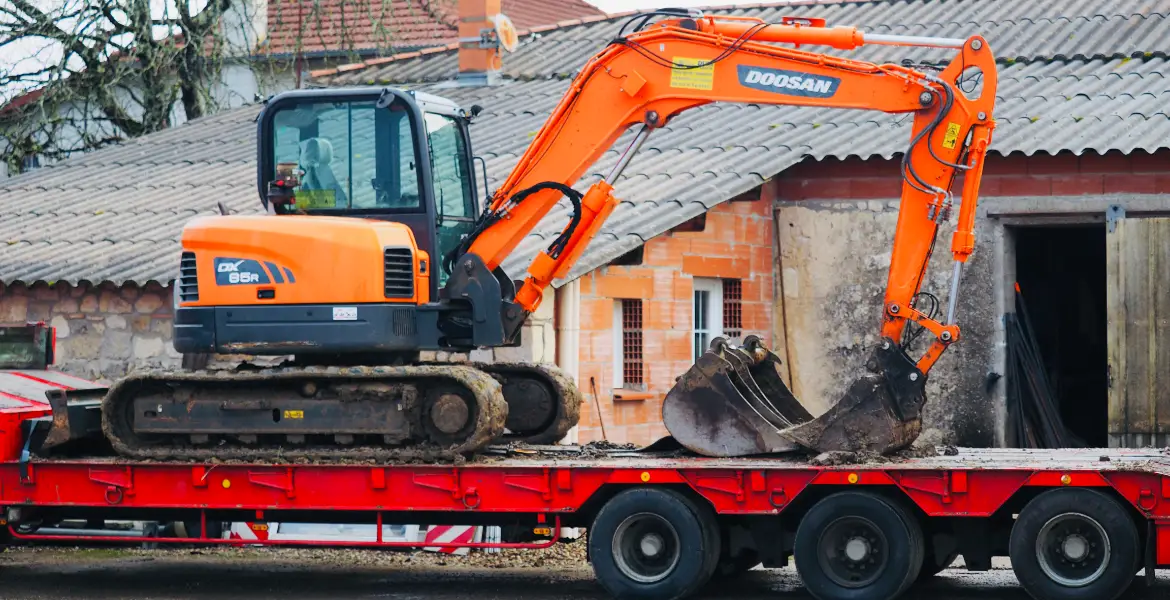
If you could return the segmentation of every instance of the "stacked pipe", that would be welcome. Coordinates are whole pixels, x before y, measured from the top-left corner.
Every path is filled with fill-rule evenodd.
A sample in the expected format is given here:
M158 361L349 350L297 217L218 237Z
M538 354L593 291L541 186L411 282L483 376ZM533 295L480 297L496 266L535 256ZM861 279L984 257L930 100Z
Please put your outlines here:
M1007 360L1006 364L1007 370L1005 379L1008 416L1008 446L1024 448L1053 448L1078 447L1082 444L1064 425L1059 413L1059 405L1054 389L1049 380L1047 371L1018 282L1015 287L1015 298L1016 312L1005 314Z

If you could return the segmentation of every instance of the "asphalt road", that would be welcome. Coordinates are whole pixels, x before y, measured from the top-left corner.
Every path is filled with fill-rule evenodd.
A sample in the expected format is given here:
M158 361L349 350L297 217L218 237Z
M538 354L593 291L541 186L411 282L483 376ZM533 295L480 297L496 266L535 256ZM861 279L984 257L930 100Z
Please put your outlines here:
M53 550L37 552L20 551L0 555L0 596L12 600L84 599L101 600L255 600L267 598L292 600L387 599L482 600L509 599L575 600L608 598L604 590L593 580L591 571L574 560L553 561L536 566L516 567L516 560L489 563L450 558L397 556L386 565L366 554L336 554L327 559L284 551L279 554L230 552L175 552L152 554L104 550L74 551ZM920 584L905 597L909 600L1028 599L1009 570L998 570L982 573L948 570L928 583ZM709 586L699 597L712 598L808 600L793 569L752 571L729 583ZM1164 579L1150 590L1137 581L1125 599L1170 598L1170 580Z

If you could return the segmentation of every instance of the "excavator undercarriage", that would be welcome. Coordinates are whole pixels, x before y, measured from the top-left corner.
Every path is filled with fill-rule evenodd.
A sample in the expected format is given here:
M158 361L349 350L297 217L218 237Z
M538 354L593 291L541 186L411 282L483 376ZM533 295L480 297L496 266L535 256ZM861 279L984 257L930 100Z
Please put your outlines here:
M103 431L118 453L137 458L164 459L230 459L359 458L386 459L471 454L494 442L514 440L537 444L558 441L577 422L580 399L570 379L556 367L540 365L455 363L401 366L277 368L239 371L150 371L136 373L114 383L102 401Z

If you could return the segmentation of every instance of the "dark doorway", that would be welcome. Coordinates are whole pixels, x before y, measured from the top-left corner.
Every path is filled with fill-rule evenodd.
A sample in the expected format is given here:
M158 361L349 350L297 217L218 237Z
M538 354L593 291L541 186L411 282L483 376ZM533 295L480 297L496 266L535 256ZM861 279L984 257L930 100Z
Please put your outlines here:
M1016 276L1058 406L1061 419L1067 429L1089 447L1107 447L1108 399L1107 378L1106 253L1104 225L1082 226L1022 227L1015 230Z

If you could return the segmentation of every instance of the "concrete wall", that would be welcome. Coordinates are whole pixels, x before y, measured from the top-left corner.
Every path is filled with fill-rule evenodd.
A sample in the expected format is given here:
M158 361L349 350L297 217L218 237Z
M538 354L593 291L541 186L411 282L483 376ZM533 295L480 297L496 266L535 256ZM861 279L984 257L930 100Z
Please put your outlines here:
M666 233L646 243L640 265L603 267L580 279L580 324L579 385L584 397L578 441L583 443L604 438L616 443L647 444L667 434L661 420L661 402L678 377L693 364L691 352L693 331L693 277L740 279L742 287L742 313L744 333L756 333L769 345L772 339L771 303L773 298L771 197L721 204L707 214L704 231ZM621 333L613 328L615 299L639 299L643 300L644 397L615 401L613 374L615 339Z
M833 404L860 369L877 339L900 193L898 160L809 160L783 173L775 180L781 298L776 305L777 318L782 320L786 343L779 349L792 365L794 393L816 414ZM1089 214L1102 218L1107 201L1170 193L1170 176L1163 174L1170 152L1148 154L1140 151L1130 154L990 157L982 184L975 252L964 271L956 317L963 339L945 353L930 374L923 440L974 446L992 446L1003 442L1003 380L987 388L988 374L1004 372L1002 315L1011 308L1007 301L1014 271L1014 257L1005 241L1005 225L1031 219L1037 223L1064 215ZM945 312L951 272L950 243L955 219L942 226L923 290L937 295ZM919 341L917 357L925 347Z
M47 322L57 329L57 368L70 374L107 383L136 368L155 366L178 367L182 358L171 345L172 304L171 289L150 283L143 287L131 284L120 288L111 284L97 286L60 284L51 286L42 283L29 287L19 284L8 286L0 284L0 323Z

